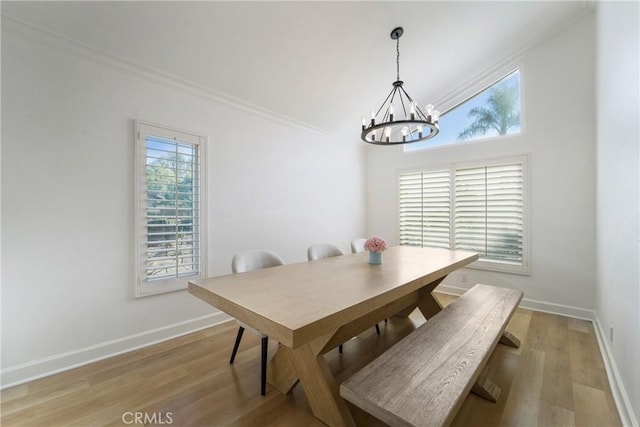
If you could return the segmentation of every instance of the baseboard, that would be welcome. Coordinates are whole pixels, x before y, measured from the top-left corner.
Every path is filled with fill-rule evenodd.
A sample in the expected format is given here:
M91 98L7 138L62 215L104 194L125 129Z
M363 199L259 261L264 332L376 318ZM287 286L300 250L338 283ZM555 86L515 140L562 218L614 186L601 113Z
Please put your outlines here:
M527 298L523 298L521 302L520 307L547 313L561 315L574 318L586 320L595 321L595 311L578 307L535 300ZM436 292L460 296L469 289L444 284L440 284L436 289Z
M593 323L596 335L604 363L613 397L615 402L623 425L638 427L639 425L638 418L634 412L628 395L626 391L610 347L608 341L604 338L608 335L602 330L600 321L596 313L596 318Z
M601 353L604 363L613 397L617 407L619 415L624 426L630 426L639 427L638 420L634 412L624 386L614 358L611 350L606 339L604 339L607 335L602 329L596 313L592 310L571 306L540 301L523 298L520 307L528 309L575 318L592 321ZM459 296L469 289L443 284L436 288L436 292Z
M151 345L194 332L221 323L230 319L228 315L220 312L197 318L141 333L56 355L7 368L0 372L0 390L51 375Z

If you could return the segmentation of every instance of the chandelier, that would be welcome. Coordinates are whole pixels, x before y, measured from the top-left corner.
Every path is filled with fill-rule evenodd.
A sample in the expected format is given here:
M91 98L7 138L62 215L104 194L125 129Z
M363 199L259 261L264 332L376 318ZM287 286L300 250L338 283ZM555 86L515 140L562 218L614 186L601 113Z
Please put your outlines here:
M432 138L438 134L439 130L438 122L440 113L434 110L434 105L427 105L423 112L416 103L408 94L403 87L404 82L400 80L399 71L399 40L403 33L403 27L397 27L390 33L391 39L396 40L397 60L397 78L390 93L377 111L372 110L370 121L362 117L362 128L361 139L368 143L382 145L404 144L426 140Z

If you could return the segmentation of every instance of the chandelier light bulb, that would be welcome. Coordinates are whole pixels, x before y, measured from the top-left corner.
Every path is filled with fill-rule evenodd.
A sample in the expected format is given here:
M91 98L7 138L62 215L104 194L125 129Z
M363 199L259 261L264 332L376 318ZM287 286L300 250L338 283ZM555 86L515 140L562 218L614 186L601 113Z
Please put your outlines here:
M427 117L432 115L433 114L434 106L432 104L428 104L425 109L425 110Z

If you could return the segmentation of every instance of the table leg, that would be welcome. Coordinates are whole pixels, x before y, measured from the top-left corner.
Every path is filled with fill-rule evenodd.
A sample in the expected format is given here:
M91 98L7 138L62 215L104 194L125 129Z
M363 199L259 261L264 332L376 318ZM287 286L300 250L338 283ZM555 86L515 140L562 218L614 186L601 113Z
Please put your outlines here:
M293 349L287 349L290 354L291 360L298 374L313 413L316 417L329 426L346 426L355 427L355 423L346 403L339 395L339 389L323 355L315 353L310 344Z
M297 383L299 379L291 360L291 356L287 348L280 343L276 353L269 362L267 370L267 381L275 388L284 394L288 394Z
M424 285L418 292L418 300L416 304L411 305L393 315L399 317L408 317L413 310L417 307L426 319L429 319L442 310L442 306L436 298L432 295L432 291L447 277L445 276Z
M424 288L419 291L419 297L417 306L423 315L427 320L442 310L442 306L436 298L432 294L430 289Z
M413 305L408 306L402 310L393 314L393 316L401 318L408 318L410 314L414 311L417 306L417 303L411 304Z
M269 362L267 373L267 381L275 388L284 394L288 394L298 382L299 378L291 359L291 355L289 351L286 347L279 343L278 350ZM318 355L324 353L322 350L335 334L337 330L335 330L330 333L324 335L317 338L310 343L310 347L314 354Z

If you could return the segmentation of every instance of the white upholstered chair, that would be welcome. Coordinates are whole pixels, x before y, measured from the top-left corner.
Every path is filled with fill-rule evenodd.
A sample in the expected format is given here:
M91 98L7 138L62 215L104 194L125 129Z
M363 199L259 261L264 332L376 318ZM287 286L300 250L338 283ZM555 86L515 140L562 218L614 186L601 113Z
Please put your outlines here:
M308 248L307 254L309 261L321 260L326 258L344 255L344 252L338 247L334 245L330 244L314 244ZM377 323L375 326L377 334L381 334ZM339 346L339 352L342 353L343 349L342 343Z
M357 238L351 241L351 250L353 254L358 253L365 252L364 243L365 245L366 239L364 238Z
M276 254L272 252L263 250L253 250L239 253L234 256L232 260L232 273L240 273L278 266L284 265L284 261ZM252 332L261 337L261 394L265 396L266 390L266 369L268 342L268 337L257 330L239 321L238 320L239 327L229 364L233 364L243 333L246 328Z
M323 259L331 257L344 255L344 252L338 247L334 245L330 244L314 244L308 248L307 254L308 256L308 260L311 261Z

